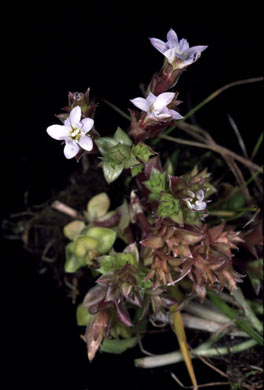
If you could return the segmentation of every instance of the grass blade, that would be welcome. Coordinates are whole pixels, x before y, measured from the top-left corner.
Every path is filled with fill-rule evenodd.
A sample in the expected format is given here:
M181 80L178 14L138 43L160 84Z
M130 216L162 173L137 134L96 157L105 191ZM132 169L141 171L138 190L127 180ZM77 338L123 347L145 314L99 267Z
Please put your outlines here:
M215 91L206 98L192 109L184 116L184 120L188 119L190 117L196 112L219 95L226 90L232 87L240 85L245 84L263 81L264 79L263 77L255 77L257 78L252 78L248 79L240 80L227 84L220 88Z
M194 390L198 390L197 382L193 367L192 362L191 356L187 345L187 341L184 327L180 311L177 311L177 305L173 305L171 308L171 315L172 319L173 329L177 337L182 354L189 374L193 387Z
M256 155L263 140L263 133L262 131L255 146L251 156L251 160L253 160L254 159Z
M225 302L216 294L212 291L208 291L208 295L211 301L227 316L231 319L236 319L234 323L237 326L243 330L253 339L259 344L263 346L264 346L264 341L262 335L261 335L253 328L251 326L248 322L243 319L239 318L239 314L236 310L232 308Z

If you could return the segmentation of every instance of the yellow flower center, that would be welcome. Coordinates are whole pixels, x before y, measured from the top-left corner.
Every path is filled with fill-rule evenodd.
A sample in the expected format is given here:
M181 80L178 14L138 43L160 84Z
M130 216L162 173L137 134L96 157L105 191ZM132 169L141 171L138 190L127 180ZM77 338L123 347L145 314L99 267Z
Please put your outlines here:
M70 132L70 137L73 141L74 140L78 141L81 137L81 129L72 127L71 131Z

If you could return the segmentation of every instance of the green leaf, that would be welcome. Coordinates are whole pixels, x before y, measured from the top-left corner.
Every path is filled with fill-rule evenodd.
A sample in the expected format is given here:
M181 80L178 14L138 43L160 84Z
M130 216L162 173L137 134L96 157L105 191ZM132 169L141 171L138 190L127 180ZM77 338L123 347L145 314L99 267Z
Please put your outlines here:
M106 254L112 247L114 243L116 238L116 234L114 230L108 228L100 227L91 227L86 230L85 234L89 237L96 239L98 242L98 247L96 248L101 255Z
M112 183L114 181L119 177L122 172L124 168L124 162L122 161L104 160L103 163L103 170L104 176L108 184Z
M133 254L132 255L134 259L136 265L137 264L139 263L139 253L138 249L137 244L136 242L132 242L134 243L130 243L124 250L123 253Z
M164 218L172 216L177 216L180 212L179 200L175 198L171 194L167 193L162 193L160 197L160 202L159 206L157 210L157 213L159 216Z
M173 171L176 172L178 166L178 162L179 158L180 149L176 149L172 154L170 157L170 160L173 167Z
M100 272L103 274L105 274L113 271L117 271L121 269L125 266L126 262L132 265L136 265L137 263L132 253L117 253L107 256L103 256L98 259L100 263L100 268L96 270Z
M80 268L86 265L87 265L85 258L80 258L74 255L73 251L74 245L74 243L72 242L68 244L67 244L65 248L66 252L66 260L64 268L66 273L73 273L77 271Z
M199 213L195 211L187 209L184 209L183 212L183 218L185 223L191 225L200 225L203 214L199 212Z
M123 145L131 146L133 142L132 141L126 133L125 133L119 126L114 134L113 138L118 142Z
M110 149L105 157L107 158L105 159L110 159L116 161L122 161L128 158L130 158L131 150L131 149L129 146L118 143L117 145Z
M92 316L89 312L87 308L86 308L81 304L80 303L77 307L76 313L77 323L80 326L87 326L88 323Z
M66 238L67 238L70 240L74 240L81 232L84 228L85 227L85 223L81 221L77 220L76 220L69 223L65 226L64 227L63 231Z
M105 339L101 345L99 349L103 352L116 354L120 354L127 350L127 349L132 348L137 345L137 338L135 337L130 337L132 338L124 339L118 339L120 340L114 339Z
M98 247L99 241L96 239L92 237L85 235L81 235L76 238L74 242L74 255L81 258L85 256L88 252L90 250L96 249Z
M152 175L151 175L150 179L144 182L145 186L152 192L150 193L161 196L160 195L161 192L165 191L166 187L166 172L161 173L160 171L154 168L152 171Z
M246 272L247 272L249 278L252 286L254 290L256 295L258 295L260 291L262 283L261 281L263 281L264 277L263 263L263 259L261 258L262 259L258 259L249 263L248 263Z
M247 267L248 271L253 274L256 278L263 281L264 279L264 271L263 267L264 265L263 258L259 258L261 259L257 259L248 263Z
M184 221L183 214L182 210L178 210L180 211L176 214L171 215L170 218L175 222L180 225L184 225L183 224Z
M240 208L242 208L245 204L245 198L244 194L240 191L238 192L234 192L236 193L227 200L222 206L222 209L230 210L234 210Z
M136 165L137 163L138 165L138 162L135 156L131 151L129 157L126 158L124 162L124 168L126 168L127 169L132 167Z
M252 327L250 323L246 320L242 318L241 320L240 315L235 309L232 308L219 297L216 293L211 290L208 290L207 293L210 299L215 305L217 307L232 320L236 320L233 323L243 330L253 339L259 344L263 346L264 344L263 336L253 328Z
M136 158L145 163L148 161L150 156L155 154L149 146L142 142L135 145L133 147L133 152L136 157Z
M164 169L167 173L168 175L173 176L174 172L174 169L170 158L167 158L165 163L164 165Z
M130 222L130 210L129 205L126 199L124 199L123 203L118 208L118 210L120 214L119 229L123 231L124 230L129 226Z
M118 142L112 138L108 137L101 137L97 139L96 138L95 142L98 148L102 155L104 155L112 148L118 144Z
M149 271L149 269L147 268L141 268L141 269L138 273L140 289L141 288L144 295L145 291L145 290L150 289L153 287L153 282L150 280L146 280L146 276L148 275Z
M138 165L134 165L131 169L131 173L132 177L138 176L137 175L141 172L142 172L144 165L142 164L136 164Z
M110 206L110 200L108 196L105 192L96 195L92 197L88 203L87 207L89 219L92 221L103 217L107 212Z
M160 197L160 192L156 191L158 192L154 192L150 193L148 197L149 201L154 201L152 202L159 201Z

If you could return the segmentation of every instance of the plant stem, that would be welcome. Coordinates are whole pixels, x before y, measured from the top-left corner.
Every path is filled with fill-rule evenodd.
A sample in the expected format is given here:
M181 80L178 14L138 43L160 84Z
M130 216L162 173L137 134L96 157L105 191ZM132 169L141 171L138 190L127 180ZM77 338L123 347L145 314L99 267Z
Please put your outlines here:
M105 103L117 112L122 116L128 120L130 121L131 119L129 115L122 111L122 110L112 103L105 99L103 100L104 102Z
M209 149L222 155L227 155L238 161L244 165L257 171L263 173L263 168L249 160L237 154L226 148L216 144L206 144L198 142L181 139L169 136L163 134L163 135L160 136L161 139L165 139L172 142L193 146L201 148Z
M78 211L57 200L55 200L51 205L51 207L62 213L63 213L75 219L81 220L85 220L85 218L81 215L78 212Z
M231 347L227 347L207 348L206 342L194 350L195 354L191 354L192 358L196 358L200 355L206 357L216 357L225 355L229 353L238 353L254 347L258 343L254 340L251 339ZM177 363L183 361L183 356L180 351L170 353L161 355L157 355L136 359L134 362L137 367L146 368L151 368L163 366Z
M263 135L264 133L262 132L259 137L257 142L254 148L251 156L251 160L253 160L256 155L263 140Z
M244 84L258 82L263 81L264 77L256 77L254 78L240 80L227 84L220 88L215 91L206 98L192 109L184 116L184 120L188 119L190 117L201 108L212 100L226 90L232 87Z

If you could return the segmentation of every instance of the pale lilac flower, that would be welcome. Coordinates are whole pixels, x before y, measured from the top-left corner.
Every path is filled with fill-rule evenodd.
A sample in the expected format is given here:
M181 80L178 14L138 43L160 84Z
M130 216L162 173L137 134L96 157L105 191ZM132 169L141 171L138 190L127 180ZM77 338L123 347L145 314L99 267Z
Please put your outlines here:
M93 142L90 136L86 135L92 128L94 124L94 120L90 118L85 118L81 120L81 110L80 106L75 106L71 111L68 118L64 121L64 125L53 125L48 127L46 131L52 138L57 140L61 140L65 142L64 154L67 159L70 159L76 156L79 152L81 148L87 151L91 151L93 147Z
M171 28L167 34L167 42L164 42L159 39L155 38L150 38L151 44L166 57L168 61L173 67L173 69L181 69L187 67L193 63L199 58L201 54L208 46L196 46L190 47L188 41L185 39L181 39L179 42L176 32Z
M176 111L167 107L172 101L175 97L175 93L171 92L166 92L156 96L152 93L150 91L146 99L140 97L136 98L130 100L134 105L143 111L147 113L146 119L150 119L156 121L163 121L175 119L176 120L184 118Z
M184 199L186 203L188 208L192 210L198 211L202 211L206 209L207 205L207 203L203 201L204 197L204 192L203 190L199 190L197 193L191 192L193 191L188 191L188 195L189 193L190 197Z

